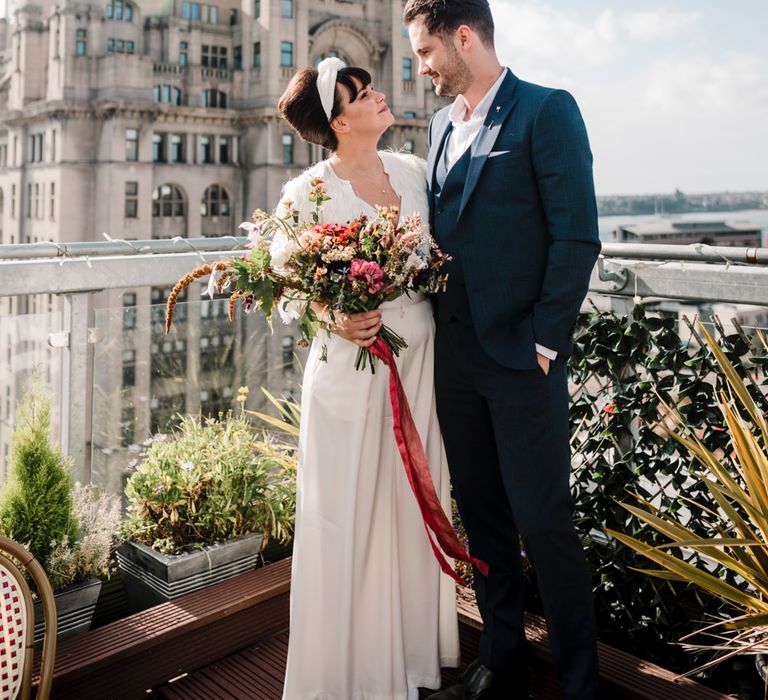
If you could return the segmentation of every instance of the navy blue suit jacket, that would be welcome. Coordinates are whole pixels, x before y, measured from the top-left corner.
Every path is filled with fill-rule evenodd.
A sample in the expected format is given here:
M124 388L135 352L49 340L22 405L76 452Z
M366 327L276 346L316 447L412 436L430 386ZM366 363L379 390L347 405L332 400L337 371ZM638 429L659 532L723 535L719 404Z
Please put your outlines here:
M483 349L500 364L520 370L536 367L536 342L566 356L571 350L571 333L588 287L589 277L600 250L590 148L584 123L575 101L569 93L521 81L508 70L479 134L471 145L471 161L458 212L458 248L452 253L459 258L467 289L474 326ZM430 123L427 173L431 223L434 227L436 160L450 125L448 106L435 114Z

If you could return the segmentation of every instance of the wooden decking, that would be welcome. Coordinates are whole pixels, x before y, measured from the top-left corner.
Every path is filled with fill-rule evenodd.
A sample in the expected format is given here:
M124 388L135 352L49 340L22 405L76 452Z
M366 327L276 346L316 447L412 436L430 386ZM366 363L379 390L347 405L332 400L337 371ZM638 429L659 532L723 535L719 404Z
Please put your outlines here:
M127 617L62 643L58 649L52 697L58 700L130 700L149 697L155 700L275 700L281 699L287 649L290 558L175 600ZM671 672L605 645L599 645L604 700L726 700L726 696L687 679L677 680ZM544 621L530 614L525 620L530 649L529 671L532 697L536 700L558 700L560 696L551 662L549 644ZM463 599L459 604L461 651L465 664L475 659L482 622L472 599ZM457 670L445 670L443 685L455 683Z

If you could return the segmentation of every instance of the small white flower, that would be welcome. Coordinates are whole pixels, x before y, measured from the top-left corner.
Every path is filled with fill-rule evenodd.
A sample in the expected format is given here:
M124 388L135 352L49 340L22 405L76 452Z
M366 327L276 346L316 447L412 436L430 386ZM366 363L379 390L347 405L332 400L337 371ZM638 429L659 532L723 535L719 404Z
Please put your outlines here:
M299 250L299 245L280 230L274 237L270 245L269 252L270 250L272 268L278 271L283 269L293 254Z
M306 300L298 299L293 299L285 302L281 301L278 305L278 312L284 324L288 324L300 318L304 311L306 304Z
M239 228L247 232L247 236L250 244L255 245L260 242L262 237L261 233L262 223L244 222L240 224Z
M191 461L188 461L181 464L181 468L186 471L190 471L192 470L194 465Z

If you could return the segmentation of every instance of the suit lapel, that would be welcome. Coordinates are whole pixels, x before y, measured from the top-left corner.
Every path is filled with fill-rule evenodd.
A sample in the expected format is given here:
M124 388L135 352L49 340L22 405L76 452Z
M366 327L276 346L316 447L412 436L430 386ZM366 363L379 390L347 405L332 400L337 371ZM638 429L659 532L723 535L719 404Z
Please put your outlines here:
M517 98L514 96L515 88L519 80L509 69L507 75L502 83L490 108L482 129L473 142L471 148L471 158L458 215L460 217L477 184L483 167L499 135L501 127L517 102Z
M446 139L452 128L451 122L448 118L448 111L446 111L445 116L439 124L435 123L435 131L432 146L429 150L426 170L430 192L434 191L437 162L437 158L443 153Z

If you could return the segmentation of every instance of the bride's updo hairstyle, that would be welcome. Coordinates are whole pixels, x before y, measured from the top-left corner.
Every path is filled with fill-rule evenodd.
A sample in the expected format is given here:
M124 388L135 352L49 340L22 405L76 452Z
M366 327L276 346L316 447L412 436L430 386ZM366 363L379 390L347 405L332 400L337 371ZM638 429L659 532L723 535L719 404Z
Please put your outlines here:
M353 80L357 80L363 88L371 84L371 75L365 69L358 67L346 67L339 70L336 79L333 103L330 120L326 115L317 87L318 69L309 66L295 74L279 101L278 109L282 117L286 119L304 141L320 145L334 152L338 148L338 140L329 123L341 113L341 88L346 91L350 103L356 100L360 91Z

